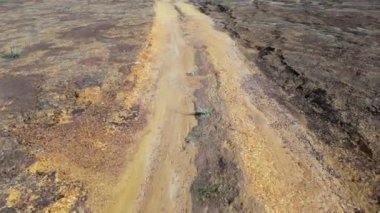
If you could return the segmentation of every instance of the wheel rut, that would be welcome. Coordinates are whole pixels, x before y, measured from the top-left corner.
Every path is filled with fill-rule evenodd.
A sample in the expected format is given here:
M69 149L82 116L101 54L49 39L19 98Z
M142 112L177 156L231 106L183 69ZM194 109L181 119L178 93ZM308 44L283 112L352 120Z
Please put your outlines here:
M193 111L192 96L194 85L186 80L186 74L194 69L192 62L192 48L185 43L179 25L177 12L168 2L160 1L156 5L156 17L151 36L151 42L148 48L152 56L147 67L152 74L157 76L156 83L156 90L153 95L151 114L148 124L143 132L136 151L128 165L118 187L116 207L111 210L117 212L134 212L138 211L153 212L158 209L169 212L177 212L186 211L190 206L191 201L189 196L182 192L188 189L192 178L195 174L195 169L192 165L192 161L195 151L194 147L183 148L184 139L196 122L194 117L186 114ZM178 202L182 205L174 205Z

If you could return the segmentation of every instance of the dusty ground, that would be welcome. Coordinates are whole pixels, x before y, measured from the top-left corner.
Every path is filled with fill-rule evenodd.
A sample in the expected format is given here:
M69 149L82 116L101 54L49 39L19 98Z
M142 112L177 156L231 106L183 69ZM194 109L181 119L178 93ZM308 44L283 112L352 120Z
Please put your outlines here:
M180 0L127 0L123 1L0 1L0 11L6 19L0 23L0 51L3 56L0 60L0 169L0 212L272 212L375 212L379 210L378 167L379 154L378 93L378 10L374 2L368 1L360 6L346 3L325 3L240 1L187 2ZM357 22L348 24L346 20L355 15ZM342 11L342 16L337 16L336 10ZM339 51L341 60L335 60Z
M365 206L376 206L379 202L379 165L380 156L379 139L380 135L379 102L380 75L379 70L379 46L380 8L377 1L276 1L201 1L195 1L200 10L215 20L217 28L230 34L236 41L247 59L257 65L265 76L254 75L246 79L244 85L249 93L256 92L252 85L265 81L266 76L275 83L263 87L269 96L275 99L282 105L303 118L307 128L315 134L322 143L327 144L315 156L326 168L348 188L353 188L353 196ZM280 94L273 88L280 87L286 94ZM260 110L267 106L254 101ZM368 211L374 211L370 207Z
M126 157L135 131L143 126L145 119L143 115L144 107L135 104L138 97L134 97L131 89L136 83L131 68L136 61L140 52L147 44L146 38L150 32L153 14L153 1L23 1L1 1L0 6L1 21L0 27L0 118L1 153L0 158L0 204L2 212L25 212L87 210L99 209L106 205L109 193L121 170L125 167Z

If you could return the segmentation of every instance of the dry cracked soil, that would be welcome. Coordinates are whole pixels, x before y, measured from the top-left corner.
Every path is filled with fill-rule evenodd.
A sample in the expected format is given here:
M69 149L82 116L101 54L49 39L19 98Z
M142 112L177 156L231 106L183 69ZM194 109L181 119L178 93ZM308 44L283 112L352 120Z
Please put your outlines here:
M0 213L27 212L302 212L380 212L380 5L378 0L230 0L0 0Z

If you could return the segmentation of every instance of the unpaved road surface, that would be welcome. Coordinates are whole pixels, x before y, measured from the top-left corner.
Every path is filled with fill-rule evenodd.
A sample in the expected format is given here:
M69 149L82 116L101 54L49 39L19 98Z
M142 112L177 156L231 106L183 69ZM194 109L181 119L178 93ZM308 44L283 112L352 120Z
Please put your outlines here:
M288 91L263 70L262 63L255 63L246 56L259 52L242 45L225 13L233 11L223 4L180 0L155 0L157 1L95 2L66 2L67 6L61 8L58 3L0 3L0 10L4 11L17 8L21 11L37 15L36 11L60 7L63 19L71 21L65 28L58 28L53 24L46 26L43 41L50 39L52 43L41 42L29 48L30 54L23 49L18 55L9 45L2 49L5 53L1 62L0 85L0 113L3 118L1 122L1 180L0 209L5 212L251 212L373 212L379 211L374 190L378 176L375 169L368 169L359 174L356 168L344 168L344 163L337 160L342 151L328 145L309 124L308 115L287 100ZM2 44L8 44L10 40L20 42L11 23L20 23L20 18L9 15ZM53 14L45 19L47 23L54 22L57 16ZM275 49L266 48L265 55L261 52L262 60ZM87 3L93 13L82 12ZM230 28L220 28L221 21ZM353 181L359 177L367 181ZM89 19L76 17L82 15ZM37 16L34 21L40 23Z

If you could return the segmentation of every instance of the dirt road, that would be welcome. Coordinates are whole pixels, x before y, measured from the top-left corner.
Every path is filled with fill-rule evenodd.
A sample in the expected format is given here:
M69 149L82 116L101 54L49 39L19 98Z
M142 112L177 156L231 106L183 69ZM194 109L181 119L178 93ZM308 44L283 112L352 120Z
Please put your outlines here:
M255 66L246 61L231 38L226 34L215 30L212 20L188 3L181 1L157 0L155 7L156 14L149 44L145 51L151 56L143 63L149 63L144 73L150 73L157 83L154 91L148 124L137 142L138 146L124 173L116 194L117 205L112 209L116 212L150 212L154 211L167 212L209 211L220 210L280 212L286 210L291 212L320 211L344 212L352 210L356 201L315 157L321 148L315 138L304 126L302 116L298 117L279 104L268 93L282 93L272 88L268 80L262 76Z
M286 90L275 84L278 77L284 85L295 86L297 82L288 83L289 74L300 76L285 60L289 53L283 53L272 46L253 48L255 37L250 36L255 27L263 27L259 22L251 23L251 10L245 10L248 3L259 19L266 19L267 8L289 16L284 4L277 3L259 4L255 1L233 1L236 15L243 11L237 23L226 7L216 1L150 0L106 1L102 0L52 1L0 1L0 12L4 15L0 35L0 52L4 55L0 59L0 212L233 212L375 212L379 210L373 194L373 188L379 175L365 163L359 164L354 155L336 155L336 150L323 143L323 133L311 128L309 115L288 101L299 97L313 100L313 103L299 101L323 113L316 105L325 101L322 90L316 89L308 98L301 94L290 97ZM250 56L257 56L267 70L258 68ZM304 78L303 89L317 85L318 81L308 85ZM274 32L277 42L287 41ZM362 125L371 135L376 135L372 129ZM270 76L283 70L289 73ZM294 42L280 45L293 47ZM298 55L291 55L295 64ZM301 45L298 49L301 53L305 48ZM273 19L276 24L282 20Z

